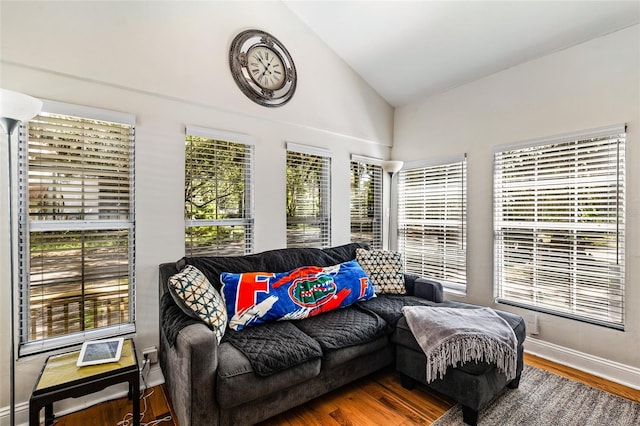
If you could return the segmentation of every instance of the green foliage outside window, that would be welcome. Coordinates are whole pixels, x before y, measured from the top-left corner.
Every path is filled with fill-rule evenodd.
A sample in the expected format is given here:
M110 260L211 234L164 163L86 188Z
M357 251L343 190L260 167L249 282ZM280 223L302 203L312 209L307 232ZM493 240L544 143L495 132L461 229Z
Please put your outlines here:
M253 221L248 217L250 208L249 193L251 182L251 146L244 144L187 135L185 143L185 221L193 221L186 228L186 243L187 253L191 255L219 255L244 254L250 248L251 230L246 228Z

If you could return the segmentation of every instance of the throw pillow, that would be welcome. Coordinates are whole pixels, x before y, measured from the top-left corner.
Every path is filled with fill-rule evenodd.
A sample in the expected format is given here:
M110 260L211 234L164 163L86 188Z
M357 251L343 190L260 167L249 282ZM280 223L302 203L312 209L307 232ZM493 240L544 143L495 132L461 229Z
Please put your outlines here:
M367 273L377 293L392 294L406 294L402 264L401 254L397 252L382 250L367 250L359 248L356 251L356 259Z
M225 301L229 319L229 328L236 330L269 321L307 318L327 311L350 305L359 300L368 300L376 295L365 271L361 268L356 260L328 267L308 266L281 273L261 272L231 273L223 272L219 280L223 283L222 294Z
M220 295L201 271L192 266L188 265L181 270L181 272L170 277L168 281L170 293L176 303L187 315L205 322L215 333L219 344L223 336L227 325L227 313L225 309L224 303Z

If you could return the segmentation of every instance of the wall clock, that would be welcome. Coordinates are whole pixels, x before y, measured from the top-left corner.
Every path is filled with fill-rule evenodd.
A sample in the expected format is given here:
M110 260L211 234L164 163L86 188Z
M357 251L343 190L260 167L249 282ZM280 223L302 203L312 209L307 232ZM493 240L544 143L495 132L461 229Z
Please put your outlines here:
M296 89L297 76L295 66L289 53L279 40L273 36L263 31L252 29L239 33L232 42L229 54L229 61L232 74L238 86L245 95L258 104L269 107L275 107L283 105L291 99Z

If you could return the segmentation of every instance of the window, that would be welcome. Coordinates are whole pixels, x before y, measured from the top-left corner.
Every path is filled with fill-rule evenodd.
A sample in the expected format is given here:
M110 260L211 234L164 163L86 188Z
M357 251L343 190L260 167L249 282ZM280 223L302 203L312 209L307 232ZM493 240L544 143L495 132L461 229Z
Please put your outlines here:
M330 209L330 170L331 162L330 153L323 149L289 143L287 143L286 185L287 201L287 247L310 247L325 248L331 246Z
M28 122L28 138L21 137L19 152L19 263L20 285L20 354L24 355L78 343L87 339L134 332L134 262L135 254L134 189L134 115L45 101L42 113Z
M495 283L498 302L505 303L621 329L624 323L624 161L625 130L623 125L582 134L537 141L520 146L501 148L494 154L494 222L495 244Z
M187 256L224 255L243 255L253 252L253 202L252 197L253 139L243 135L188 126L186 130L185 151L185 251Z
M446 289L462 292L466 291L466 155L462 157L436 163L407 165L399 174L398 221L398 247L403 256L406 272L415 274L440 281Z
M375 249L382 249L382 222L383 218L382 211L382 178L383 174L380 160L352 155L350 166L351 172L350 178L351 182L350 214L351 242L365 242Z

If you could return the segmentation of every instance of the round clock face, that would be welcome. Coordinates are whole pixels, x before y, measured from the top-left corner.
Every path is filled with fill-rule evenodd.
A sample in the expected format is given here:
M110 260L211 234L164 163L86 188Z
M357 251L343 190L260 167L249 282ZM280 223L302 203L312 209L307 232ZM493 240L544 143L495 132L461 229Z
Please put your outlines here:
M230 50L230 66L232 74L238 86L245 95L258 104L270 107L280 106L289 101L295 92L297 76L294 64L288 52L278 40L269 34L259 30L247 30L237 35L233 41Z
M263 46L257 46L250 49L247 54L248 68L251 76L256 83L263 88L274 90L280 88L285 82L285 71L282 60L273 50Z

